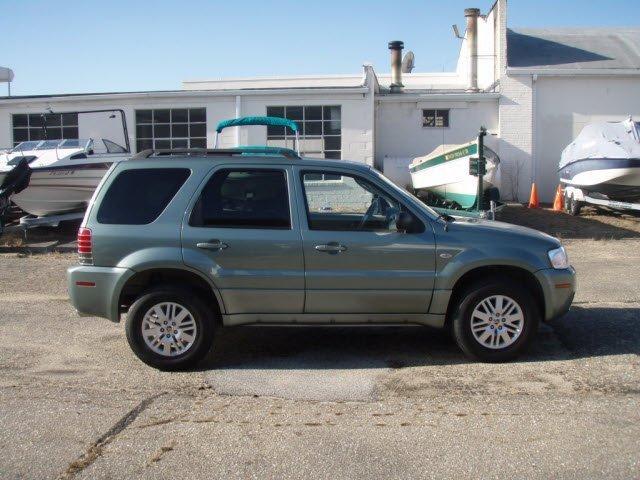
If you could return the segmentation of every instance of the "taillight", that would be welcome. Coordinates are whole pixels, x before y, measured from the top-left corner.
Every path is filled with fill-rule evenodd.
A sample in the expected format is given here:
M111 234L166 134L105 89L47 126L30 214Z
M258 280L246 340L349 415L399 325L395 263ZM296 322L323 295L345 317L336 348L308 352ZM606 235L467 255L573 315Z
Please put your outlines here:
M85 265L93 265L92 246L92 233L90 229L86 228L79 228L77 237L78 249L78 253L79 263Z

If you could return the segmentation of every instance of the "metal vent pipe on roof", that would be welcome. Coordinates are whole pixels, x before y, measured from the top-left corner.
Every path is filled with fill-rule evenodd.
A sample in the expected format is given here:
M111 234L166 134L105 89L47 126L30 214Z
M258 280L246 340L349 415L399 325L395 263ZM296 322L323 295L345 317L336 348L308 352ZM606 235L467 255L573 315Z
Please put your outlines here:
M476 8L467 8L464 12L466 19L466 39L468 44L469 58L469 82L467 91L472 92L478 92L478 52L477 48L478 42L478 34L477 30L478 18L480 14L480 9Z
M397 93L401 91L404 86L402 83L401 65L402 61L402 51L404 47L404 43L401 41L392 41L388 43L388 47L391 52L391 80L390 89L392 93Z

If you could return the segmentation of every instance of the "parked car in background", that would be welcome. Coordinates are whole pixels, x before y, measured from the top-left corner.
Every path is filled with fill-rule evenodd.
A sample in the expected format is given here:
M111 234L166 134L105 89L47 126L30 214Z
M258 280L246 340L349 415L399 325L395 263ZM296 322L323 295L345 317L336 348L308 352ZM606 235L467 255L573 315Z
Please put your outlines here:
M79 265L68 269L70 299L78 312L117 321L127 312L126 329L129 345L141 360L160 369L186 368L201 359L209 349L216 332L220 327L259 324L304 325L385 325L414 324L451 329L458 345L471 358L492 362L514 359L533 340L540 320L549 321L567 312L574 296L575 274L559 241L540 232L508 224L475 219L461 220L439 215L367 165L338 160L316 160L299 157L294 150L267 148L262 153L257 148L174 153L148 151L129 161L116 163L102 181L89 207L78 234Z

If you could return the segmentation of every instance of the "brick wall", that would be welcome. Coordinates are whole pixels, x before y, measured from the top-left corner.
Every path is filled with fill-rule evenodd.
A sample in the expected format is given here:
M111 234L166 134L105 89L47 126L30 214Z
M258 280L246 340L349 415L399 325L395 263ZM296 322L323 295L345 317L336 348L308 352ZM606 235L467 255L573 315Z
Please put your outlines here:
M503 75L501 81L501 97L499 102L500 136L501 140L500 155L502 162L502 186L501 193L503 198L523 201L527 198L531 185L533 146L533 122L534 100L531 76L509 76Z

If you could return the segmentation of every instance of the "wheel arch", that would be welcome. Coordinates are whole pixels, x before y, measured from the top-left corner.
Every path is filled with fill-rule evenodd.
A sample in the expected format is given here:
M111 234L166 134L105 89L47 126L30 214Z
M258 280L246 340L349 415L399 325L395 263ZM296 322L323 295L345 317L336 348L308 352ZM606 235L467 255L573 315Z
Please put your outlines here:
M215 309L218 314L216 317L220 320L220 315L225 313L224 303L218 290L211 282L198 272L187 269L164 267L157 267L138 271L125 282L120 291L118 297L118 311L121 313L126 312L138 296L143 292L155 286L166 285L170 285L182 287L186 287L195 292L204 301Z
M483 266L472 269L465 273L457 280L452 289L452 293L448 303L445 320L448 325L456 307L464 291L471 285L482 280L495 279L508 279L522 285L531 291L541 319L545 317L545 306L544 291L538 280L532 272L520 267L505 265L495 265L491 266Z

